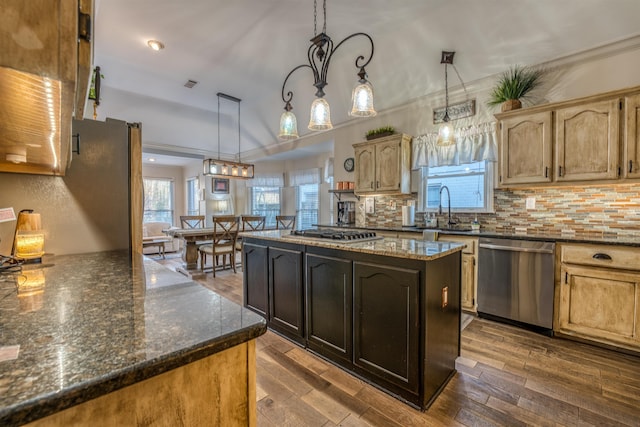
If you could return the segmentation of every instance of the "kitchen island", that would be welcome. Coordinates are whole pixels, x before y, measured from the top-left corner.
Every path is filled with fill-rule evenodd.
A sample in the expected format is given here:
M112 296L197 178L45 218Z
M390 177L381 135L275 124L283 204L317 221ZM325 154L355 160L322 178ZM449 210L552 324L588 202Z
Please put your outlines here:
M344 242L330 239L317 239L294 235L288 230L245 233L243 237L243 267L244 305L265 317L270 329L415 407L425 409L430 405L455 372L455 362L460 349L460 268L462 244L451 242L426 242L422 240L383 238Z
M0 274L0 309L2 332L0 336L0 426L26 425L33 426L93 425L106 419L112 425L255 425L255 339L266 331L265 320L259 316L141 255L131 256L127 250L43 258L43 264L25 265L21 271Z

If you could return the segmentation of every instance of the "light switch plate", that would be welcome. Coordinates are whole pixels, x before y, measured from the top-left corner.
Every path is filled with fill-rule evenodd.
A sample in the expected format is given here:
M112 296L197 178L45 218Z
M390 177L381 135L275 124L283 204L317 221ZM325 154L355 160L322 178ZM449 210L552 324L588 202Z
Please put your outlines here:
M526 206L526 209L530 210L535 209L536 201L537 200L533 197L527 197L525 202Z
M374 214L375 212L375 199L372 197L369 197L365 198L365 212L368 214Z

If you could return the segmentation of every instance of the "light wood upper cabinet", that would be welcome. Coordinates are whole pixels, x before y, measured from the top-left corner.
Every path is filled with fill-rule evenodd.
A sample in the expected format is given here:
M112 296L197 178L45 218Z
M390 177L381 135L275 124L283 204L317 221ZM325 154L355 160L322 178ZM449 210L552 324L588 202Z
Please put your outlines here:
M363 146L354 147L354 151L355 155L354 159L355 165L355 183L354 181L355 192L373 191L375 188L376 175L375 177L375 145L365 145Z
M618 177L619 157L619 132L620 102L618 98L581 105L556 110L556 150L557 160L556 181L576 181L610 179L614 179Z
M355 156L355 194L406 194L410 192L410 176L411 136L404 134L397 134L387 137L353 145Z
M506 119L500 122L500 167L499 176L500 184L510 184L551 182L552 178L552 114L550 110L521 117L514 117Z
M592 182L609 183L640 178L640 87L632 87L578 99L541 105L497 114L499 130L499 187L545 186L579 182Z
M0 116L5 120L0 125L0 171L39 174L64 175L71 158L71 122L73 117L81 119L85 104L91 75L92 51L91 35L83 40L78 28L91 28L94 0L0 0L0 10L5 18L0 36L0 69L2 76L0 83L0 93L3 100L17 98L15 102L0 104ZM6 154L18 154L24 158L17 163L6 160ZM50 111L54 111L56 132L51 132ZM44 93L50 89L54 97L46 98ZM86 19L78 18L82 14ZM12 123L8 128L5 123Z
M623 167L623 176L630 178L640 178L640 94L625 97L624 147L623 151L624 155Z
M636 263L640 252L639 248L601 245L589 245L563 244L560 248L560 261L559 276L556 285L556 319L554 327L555 332L570 337L589 340L596 343L618 346L636 351L640 350L640 264Z

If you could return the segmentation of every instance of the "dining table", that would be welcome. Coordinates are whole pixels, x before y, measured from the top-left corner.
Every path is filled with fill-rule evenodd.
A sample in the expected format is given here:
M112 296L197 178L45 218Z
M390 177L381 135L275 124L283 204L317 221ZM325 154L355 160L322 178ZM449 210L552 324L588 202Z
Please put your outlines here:
M189 277L199 276L203 274L202 270L198 270L198 247L203 244L213 241L216 231L212 226L207 228L173 228L164 230L166 234L172 237L178 238L183 241L181 256L182 260L182 265L176 268L177 271Z

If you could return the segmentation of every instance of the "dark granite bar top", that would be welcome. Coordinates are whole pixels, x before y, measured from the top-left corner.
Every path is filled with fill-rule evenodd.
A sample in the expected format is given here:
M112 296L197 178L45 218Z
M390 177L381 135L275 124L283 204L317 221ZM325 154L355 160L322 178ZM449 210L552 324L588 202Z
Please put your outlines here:
M208 356L257 337L266 332L266 322L262 317L141 255L136 255L132 261L127 250L44 258L42 264L24 265L22 272L0 274L0 425L7 426L24 424Z
M637 235L606 233L595 232L593 233L550 233L543 230L525 230L521 232L517 229L492 229L482 228L478 231L473 231L462 229L430 228L418 226L401 227L397 226L385 227L358 227L354 225L337 225L317 224L316 227L323 228L342 228L380 231L421 233L425 230L432 230L442 234L484 237L503 238L522 240L551 241L569 243L581 243L602 244L623 245L640 247L640 229Z
M451 242L430 242L408 238L381 238L377 240L347 242L338 240L312 238L294 235L288 230L273 230L269 231L259 231L243 233L243 238L254 238L321 247L385 256L407 258L429 261L463 250L464 244Z

